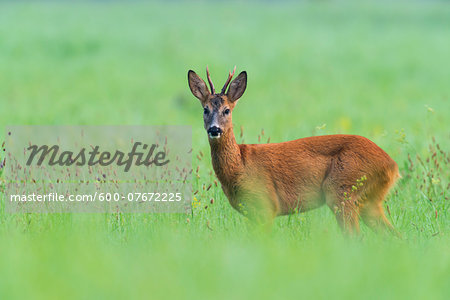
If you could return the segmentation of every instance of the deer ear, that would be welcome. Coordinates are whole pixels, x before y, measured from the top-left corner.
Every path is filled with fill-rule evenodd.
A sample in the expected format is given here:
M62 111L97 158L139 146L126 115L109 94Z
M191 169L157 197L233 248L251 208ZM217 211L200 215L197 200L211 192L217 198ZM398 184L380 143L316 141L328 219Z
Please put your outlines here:
M247 75L246 71L243 71L232 81L228 90L227 95L229 101L233 102L237 100L242 96L245 91L247 83Z
M194 96L196 97L203 102L204 100L205 102L210 94L210 93L205 83L194 71L190 70L189 69L188 76L188 81L190 89Z

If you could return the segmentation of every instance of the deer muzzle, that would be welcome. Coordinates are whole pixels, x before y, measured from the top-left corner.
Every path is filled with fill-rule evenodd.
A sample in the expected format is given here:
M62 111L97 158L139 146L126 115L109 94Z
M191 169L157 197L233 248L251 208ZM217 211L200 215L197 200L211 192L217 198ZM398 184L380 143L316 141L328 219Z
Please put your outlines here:
M207 131L209 137L212 138L218 138L220 137L222 133L222 129L220 129L220 128L216 126L211 126L213 127L210 127Z

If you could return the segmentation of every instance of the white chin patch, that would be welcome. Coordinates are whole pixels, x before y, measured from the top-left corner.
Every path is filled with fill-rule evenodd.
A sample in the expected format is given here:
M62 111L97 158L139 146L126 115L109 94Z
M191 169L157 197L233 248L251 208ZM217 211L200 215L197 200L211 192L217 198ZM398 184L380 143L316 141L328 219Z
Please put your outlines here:
M217 139L220 138L221 134L219 133L218 135L214 136L209 133L209 135L208 133L209 138L213 139Z

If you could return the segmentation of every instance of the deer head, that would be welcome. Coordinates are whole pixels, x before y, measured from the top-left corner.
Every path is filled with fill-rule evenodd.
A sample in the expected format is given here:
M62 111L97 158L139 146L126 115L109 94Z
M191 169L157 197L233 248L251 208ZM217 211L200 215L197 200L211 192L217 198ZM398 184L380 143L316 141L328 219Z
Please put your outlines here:
M247 73L243 70L232 82L231 80L234 74L236 66L232 72L230 72L227 80L220 93L216 93L213 83L210 76L208 68L206 68L207 76L210 87L209 91L206 84L194 71L189 70L188 75L188 80L190 89L194 96L199 99L203 108L203 112L204 126L210 139L218 139L225 133L232 129L232 112L238 100L243 94L246 88L247 82ZM228 84L229 85L228 92L227 90Z

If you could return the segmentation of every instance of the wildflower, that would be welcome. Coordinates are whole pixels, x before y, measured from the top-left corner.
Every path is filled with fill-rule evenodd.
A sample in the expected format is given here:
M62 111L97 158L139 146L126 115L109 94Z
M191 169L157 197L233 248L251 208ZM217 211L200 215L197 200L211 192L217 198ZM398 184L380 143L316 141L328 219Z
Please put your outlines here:
M434 109L427 105L425 105L426 108L428 112L434 113Z
M440 179L432 178L431 180L432 184L436 185L440 183Z
M195 197L194 198L192 203L192 207L195 208L199 207L201 204L199 200Z

